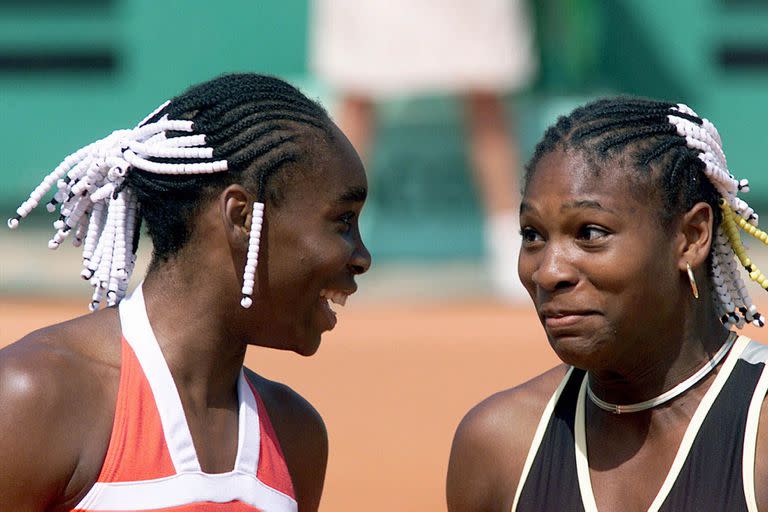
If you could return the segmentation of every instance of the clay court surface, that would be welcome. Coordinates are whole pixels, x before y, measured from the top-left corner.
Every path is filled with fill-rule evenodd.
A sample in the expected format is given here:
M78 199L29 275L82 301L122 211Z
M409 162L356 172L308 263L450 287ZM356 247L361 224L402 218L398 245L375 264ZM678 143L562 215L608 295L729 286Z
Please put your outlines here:
M245 363L266 377L289 384L315 405L325 419L330 438L330 457L322 510L336 512L445 511L444 482L451 440L459 420L470 407L491 393L520 383L557 363L531 308L511 308L491 301L412 303L379 302L355 304L354 298L340 314L336 330L326 334L319 352L310 358L264 349L251 349ZM0 298L0 347L41 326L81 315L84 301L52 301ZM748 329L746 334L759 337L756 329Z

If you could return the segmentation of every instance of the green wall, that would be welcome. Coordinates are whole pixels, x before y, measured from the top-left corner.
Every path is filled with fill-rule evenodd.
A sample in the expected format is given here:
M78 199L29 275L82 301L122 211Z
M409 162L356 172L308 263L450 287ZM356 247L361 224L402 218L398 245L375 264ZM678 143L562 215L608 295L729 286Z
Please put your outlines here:
M308 74L306 63L308 0L224 0L214 3L197 0L0 0L0 177L0 208L10 213L48 169L52 169L64 155L118 127L131 126L161 102L191 84L228 71L249 70L277 74L294 81L332 106L334 97ZM768 3L757 0L539 0L534 3L542 63L537 84L520 96L509 99L510 118L515 117L525 158L547 125L560 114L597 95L624 92L685 101L719 126L733 172L751 179L753 186L748 201L768 208L768 180L762 153L768 142ZM370 166L372 195L364 217L367 241L379 259L479 257L482 253L482 217L468 169L460 105L453 97L398 100L381 105L377 144ZM22 71L15 62L35 54L56 56L52 70ZM75 56L84 64L77 69L63 69L60 61Z
M22 3L3 0L0 4L0 51L17 59L39 54L73 59L108 55L111 64L89 69L58 69L21 71L8 64L0 67L0 109L2 150L0 154L0 172L8 186L0 187L0 206L12 205L66 154L118 127L132 126L165 100L192 84L229 71L253 70L289 77L306 76L305 55L306 2L297 0L221 0L215 3L192 0L90 0Z

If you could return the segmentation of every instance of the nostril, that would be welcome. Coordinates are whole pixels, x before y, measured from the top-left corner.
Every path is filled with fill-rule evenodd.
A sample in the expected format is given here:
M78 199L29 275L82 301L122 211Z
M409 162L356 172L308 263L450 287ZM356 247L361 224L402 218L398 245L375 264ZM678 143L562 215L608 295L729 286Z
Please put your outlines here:
M363 246L353 253L348 265L352 272L356 275L363 274L369 270L372 262L371 253Z

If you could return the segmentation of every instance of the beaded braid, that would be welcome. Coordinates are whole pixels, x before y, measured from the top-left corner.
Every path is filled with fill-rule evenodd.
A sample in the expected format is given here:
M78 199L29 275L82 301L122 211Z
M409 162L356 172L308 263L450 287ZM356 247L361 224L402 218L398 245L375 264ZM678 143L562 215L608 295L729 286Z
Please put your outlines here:
M111 307L124 297L135 265L141 221L145 220L154 245L153 264L167 259L185 244L191 232L191 217L212 189L220 189L240 177L245 186L256 188L246 265L244 269L241 306L251 307L263 214L269 179L286 164L300 160L302 151L297 142L304 127L317 128L332 138L331 123L324 109L292 86L276 78L253 74L231 74L192 87L180 96L161 105L133 129L116 131L68 156L37 186L7 223L12 230L35 208L55 184L57 189L53 199L45 205L50 213L59 207L60 215L54 226L56 231L48 246L55 250L72 232L74 246L83 246L83 268L81 275L94 289L90 309L96 311L104 301Z
M748 258L738 235L738 226L767 244L768 235L757 228L758 215L736 194L749 191L748 181L735 179L728 169L719 133L711 122L699 116L686 105L635 98L616 98L600 100L576 109L568 116L563 116L547 130L527 167L526 186L542 156L560 145L586 151L605 159L628 147L633 147L637 172L649 172L655 161L662 172L659 178L667 211L662 216L665 224L700 201L707 201L714 207L716 228L711 252L710 272L715 291L716 307L723 325L741 328L748 322L760 327L765 326L765 318L752 302L738 268L735 257L759 285L768 290L768 279Z

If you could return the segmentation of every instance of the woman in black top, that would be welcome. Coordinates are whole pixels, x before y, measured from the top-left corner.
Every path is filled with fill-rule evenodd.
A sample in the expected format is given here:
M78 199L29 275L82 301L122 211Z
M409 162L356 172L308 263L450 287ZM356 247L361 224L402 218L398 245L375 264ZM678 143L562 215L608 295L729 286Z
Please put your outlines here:
M513 389L496 394L472 409L458 427L449 464L447 496L450 511L631 511L768 510L768 408L766 404L768 348L734 332L748 321L761 327L765 320L752 303L740 275L741 266L764 288L768 281L748 257L739 239L739 229L766 242L753 211L738 195L749 188L745 180L736 180L729 174L716 128L685 106L634 98L614 98L591 103L562 118L547 131L528 167L521 210L522 246L518 273L532 298L548 338L563 365Z

